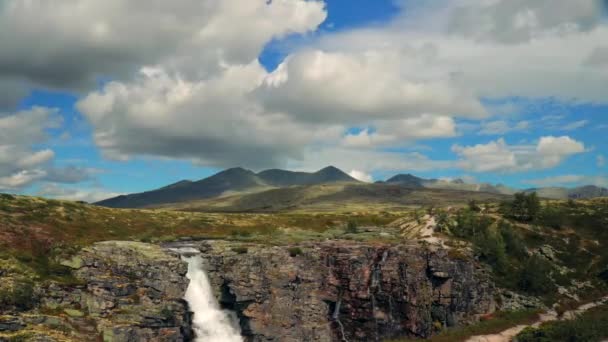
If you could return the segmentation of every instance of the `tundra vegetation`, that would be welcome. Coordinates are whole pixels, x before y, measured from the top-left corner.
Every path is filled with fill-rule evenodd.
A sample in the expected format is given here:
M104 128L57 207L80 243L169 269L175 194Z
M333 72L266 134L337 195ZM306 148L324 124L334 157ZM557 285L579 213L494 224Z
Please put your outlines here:
M547 306L557 303L563 307L597 298L608 293L608 206L608 199L578 200L541 200L536 195L522 193L502 202L464 202L459 206L376 208L372 210L305 212L290 211L273 213L207 213L158 209L154 210L112 209L81 203L0 194L0 276L7 280L0 284L0 307L18 311L27 311L37 306L36 285L52 282L70 284L77 282L68 267L62 265L62 261L94 242L110 240L130 240L155 243L180 239L224 239L242 243L242 247L234 247L233 253L246 254L248 242L287 246L290 257L297 258L304 251L297 245L304 241L339 239L383 243L403 242L407 238L393 223L404 218L423 226L431 216L435 221L434 234L442 238L450 249L450 257L476 260L490 268L497 286L523 294L540 298ZM457 341L476 334L497 332L510 326L535 320L537 312L528 310L519 312L500 312L478 325L441 331L433 341ZM579 332L592 331L593 336L608 337L604 329L596 328L589 321L605 319L606 308L596 310L562 327L559 322L524 332L523 341L555 340L556 334L578 336L576 340L586 341Z

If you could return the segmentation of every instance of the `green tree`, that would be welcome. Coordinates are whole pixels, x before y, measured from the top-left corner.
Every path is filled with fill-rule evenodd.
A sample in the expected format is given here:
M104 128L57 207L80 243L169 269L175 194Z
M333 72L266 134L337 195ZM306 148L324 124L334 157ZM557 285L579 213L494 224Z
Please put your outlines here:
M533 295L542 295L555 291L555 286L550 278L551 266L548 262L538 255L534 255L528 259L527 259L519 273L517 285L519 289Z

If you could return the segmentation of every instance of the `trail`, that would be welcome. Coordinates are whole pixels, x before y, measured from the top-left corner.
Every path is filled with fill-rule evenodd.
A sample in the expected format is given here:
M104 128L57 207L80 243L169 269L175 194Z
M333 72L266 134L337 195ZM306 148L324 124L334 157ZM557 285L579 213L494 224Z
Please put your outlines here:
M496 334L474 336L465 341L468 342L509 342L527 327L537 327L546 322L560 320L571 320L583 313L608 301L608 295L596 301L579 306L577 309L565 312L560 318L553 309L539 315L539 319L535 323L528 325L519 325L508 329Z

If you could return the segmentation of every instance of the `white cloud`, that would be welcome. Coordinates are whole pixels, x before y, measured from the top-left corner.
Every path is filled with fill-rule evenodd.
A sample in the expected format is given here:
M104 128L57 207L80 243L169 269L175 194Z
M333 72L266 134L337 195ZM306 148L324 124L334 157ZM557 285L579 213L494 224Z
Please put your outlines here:
M448 34L451 18L456 8L442 1L443 7L430 11L417 11L411 8L409 13L418 13L384 26L354 30L323 36L318 44L319 48L327 52L356 55L364 51L370 51L387 59L389 66L392 59L402 60L407 72L407 80L449 79L451 84L466 94L473 94L473 98L502 98L521 97L529 99L553 97L557 100L566 101L575 100L604 103L606 99L603 85L608 83L608 73L587 67L585 63L587 56L608 40L608 26L600 20L582 30L576 29L567 32L553 29L573 22L567 16L578 12L563 10L575 3L569 0L559 0L560 15L555 17L558 22L549 29L529 40L524 39L516 44L504 44L493 40L477 39L475 34L456 36ZM528 1L518 1L503 0L499 2L518 7L515 11L523 11L537 5L527 5ZM470 28L484 36L483 18L473 18ZM469 1L470 6L481 6L482 1ZM554 4L543 0L543 8ZM400 69L392 69L398 74L404 74ZM584 7L591 4L592 0L586 0ZM424 6L422 2L415 2L416 6ZM577 18L574 22L584 22Z
M374 150L358 150L347 148L332 146L331 147L323 146L321 147L310 147L306 148L299 159L295 159L289 160L287 167L290 169L308 171L317 170L328 165L334 165L339 168L345 170L359 170L360 172L369 173L380 170L388 172L397 172L408 171L415 172L446 169L457 167L452 161L434 160L418 152L390 152Z
M577 175L561 175L557 176L543 178L539 179L533 179L524 181L524 183L531 184L539 187L562 186L570 186L577 185L575 186L586 185L594 185L602 187L608 187L608 178L601 176Z
M403 144L416 140L423 139L452 137L456 135L455 123L451 117L426 115L424 114L418 117L409 118L398 120L387 120L377 122L374 126L375 130L366 129L356 133L346 135L343 140L343 145L348 147L363 148L371 147L392 146Z
M373 178L370 174L357 170L351 170L349 173L350 176L360 181L369 183L373 182Z
M55 114L56 110L38 107L30 110L10 114L0 115L0 189L12 189L22 187L45 177L48 173L44 170L54 156L53 151L47 149L37 150L32 146L43 142L46 138L45 130L52 122L51 116Z
M463 146L455 145L451 148L460 158L458 164L462 169L478 172L517 172L540 169L546 169L554 167L558 165L570 156L585 152L584 144L566 136L558 137L548 136L546 137L541 137L537 145L508 145L503 138L484 144L480 144L472 146Z
M275 38L314 31L327 17L323 2L298 0L221 0L131 1L43 0L31 1L7 0L0 3L0 105L9 105L30 86L91 91L78 102L78 108L90 122L96 144L107 157L124 160L135 156L184 159L203 165L221 167L240 165L255 168L290 166L309 168L341 163L341 167L366 173L376 170L424 170L459 166L472 171L517 171L555 167L570 155L583 152L583 144L567 137L542 137L537 145L509 145L500 139L485 145L452 148L462 158L458 163L432 160L420 154L395 153L379 150L406 146L418 140L457 136L456 118L476 120L488 117L491 112L482 105L481 98L554 98L559 101L605 102L608 75L602 67L602 47L608 39L608 25L597 19L597 1L543 0L436 1L444 7L439 11L427 2L408 2L405 13L389 24L323 35L296 49L272 74L265 71L256 59L264 46ZM26 128L25 139L11 133L5 154L22 155L6 164L0 176L17 178L18 172L42 169L51 178L53 169L39 166L52 160L51 151L32 149L32 142L41 140ZM516 121L504 115L482 123L482 134L502 135L512 131L524 131L537 122ZM91 92L100 77L114 80ZM564 125L565 130L584 126L583 120ZM356 134L345 134L354 127L368 128ZM3 95L3 89L13 89L14 94ZM15 168L19 161L28 168ZM463 19L473 19L470 26Z
M539 38L549 34L560 33L564 34L590 31L600 24L602 17L602 0L537 0L533 1L525 0L494 0L490 1L466 0L457 5L450 16L449 25L450 32L460 34L480 40L498 41L505 43L520 43Z
M58 111L54 109L37 107L30 109L8 114L0 114L0 190L16 190L41 180L53 180L59 182L78 182L89 177L89 171L71 166L59 168L53 166L53 160L56 154L51 149L35 147L46 142L47 138L46 130L57 126L59 121L57 117Z
M422 113L479 118L487 115L478 99L454 85L448 74L432 74L421 75L417 70L427 67L428 59L415 52L411 54L369 49L359 53L329 52L314 50L300 52L290 57L265 79L263 87L256 93L268 109L294 114L301 121L330 122L362 122L367 120L396 118L418 116Z
M480 127L479 134L484 135L502 135L511 132L522 131L527 131L530 127L530 121L519 121L513 125L506 121L502 120L496 120L498 121L483 122Z
M561 129L567 131L576 130L585 127L589 122L589 120L578 120L580 121L575 121L567 124L562 127Z
M323 2L296 0L222 0L183 0L161 1L135 0L106 0L102 1L74 0L57 1L51 0L24 1L20 0L3 0L0 5L0 78L14 78L54 88L85 89L94 85L98 76L122 79L137 71L143 65L163 64L174 69L183 70L194 78L204 77L221 69L219 62L241 64L256 59L264 44L274 38L279 38L292 33L303 33L314 29L327 17Z
M249 65L227 67L221 75L208 80L188 81L177 75L171 75L161 69L144 69L136 80L129 83L111 82L100 91L90 94L78 103L78 108L90 121L95 128L94 136L96 143L109 158L126 159L133 155L146 155L187 159L206 166L230 167L236 165L258 168L284 165L286 158L297 158L303 145L329 137L338 138L343 128L297 123L285 114L267 112L257 104L247 99L246 94L258 85L265 72L255 60Z
M97 187L91 188L76 188L62 187L56 184L50 183L41 187L37 193L38 196L65 200L78 201L83 201L91 203L118 196L123 194L120 193L109 191L105 189Z

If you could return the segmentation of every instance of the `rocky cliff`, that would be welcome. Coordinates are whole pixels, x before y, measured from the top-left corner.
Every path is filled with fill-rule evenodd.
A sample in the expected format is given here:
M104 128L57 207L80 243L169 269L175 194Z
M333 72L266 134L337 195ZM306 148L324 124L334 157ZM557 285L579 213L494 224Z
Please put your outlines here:
M35 305L27 310L5 307L0 309L0 341L18 338L41 341L186 341L192 339L191 318L186 302L182 300L188 282L186 265L172 248L188 245L200 251L207 264L210 280L223 307L235 311L239 318L242 332L247 341L370 341L400 336L427 337L443 327L464 324L476 320L477 315L494 311L494 288L485 269L465 257L449 258L447 250L432 250L415 244L394 245L332 241L295 247L235 243L223 241L207 241L192 243L175 243L162 246L131 242L104 242L85 249L63 264L71 267L78 282L74 284L55 283L35 289Z
M253 245L246 248L221 241L197 243L208 263L208 273L222 305L236 312L240 320L243 335L250 341L370 341L402 336L427 337L443 327L469 323L479 315L494 311L494 288L486 271L467 259L449 257L446 250L429 250L416 244L406 245L363 244L342 241L303 245L296 247L276 247Z
M185 278L187 267L180 259L167 253L158 246L132 242L103 242L82 250L79 254L63 263L74 270L75 282L67 284L53 281L43 286L36 287L32 296L32 310L25 311L18 307L0 307L0 341L184 341L191 338L190 319L186 301L181 300L189 281Z

